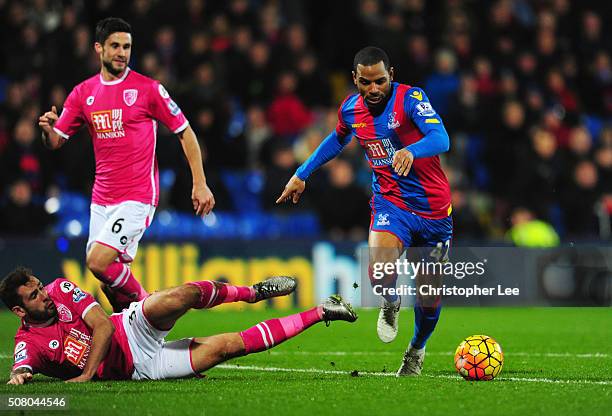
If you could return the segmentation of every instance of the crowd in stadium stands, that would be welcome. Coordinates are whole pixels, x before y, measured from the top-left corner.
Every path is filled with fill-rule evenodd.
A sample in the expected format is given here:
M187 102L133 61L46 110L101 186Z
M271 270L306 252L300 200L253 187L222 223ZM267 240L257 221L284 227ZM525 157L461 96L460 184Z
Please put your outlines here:
M321 225L333 238L364 239L369 221L370 172L355 141L340 156L311 178L299 207L275 206L274 202L287 180L337 122L337 106L352 88L350 73L354 53L365 45L381 46L390 55L397 81L424 88L436 110L441 114L451 138L451 151L442 157L453 193L455 231L457 239L501 239L517 221L536 219L552 226L562 240L609 238L612 203L612 41L605 1L535 0L461 1L377 0L231 0L227 1L101 0L93 2L60 0L0 1L0 158L0 233L39 234L54 220L41 206L48 196L67 190L90 193L94 170L93 155L87 131L82 131L57 153L43 149L35 120L53 104L60 108L70 89L99 70L99 61L93 50L92 32L97 20L110 15L124 17L133 27L132 68L162 81L187 115L205 150L205 170L219 210L234 210L239 199L232 196L226 180L228 172L259 172L264 175L260 193L263 209L290 213L300 209L317 211ZM181 156L178 141L166 131L160 134L158 150L160 169L176 173L161 203L163 208L191 211L189 168Z

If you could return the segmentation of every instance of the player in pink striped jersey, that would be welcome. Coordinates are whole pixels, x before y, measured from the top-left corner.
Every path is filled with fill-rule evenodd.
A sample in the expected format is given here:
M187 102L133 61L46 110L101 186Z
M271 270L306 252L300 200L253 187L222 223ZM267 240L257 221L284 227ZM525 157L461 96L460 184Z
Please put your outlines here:
M354 322L357 318L350 305L345 303L338 297L331 297L323 304L300 313L262 322L242 332L166 341L165 337L180 317L190 309L210 308L223 303L242 301L252 303L294 292L297 282L289 277L273 277L249 287L242 287L211 281L197 281L153 293L145 299L131 304L128 309L108 317L92 296L65 279L57 279L45 287L28 269L19 267L7 275L0 284L0 298L23 321L15 337L14 363L8 384L23 384L31 380L34 374L38 373L72 382L84 382L94 379L162 379L194 376L229 359L269 349L298 334L316 323L340 320Z
M178 136L192 173L193 183L191 198L196 215L207 215L214 206L214 197L207 185L198 141L185 116L160 83L128 68L132 43L131 26L119 18L107 18L97 23L95 49L100 58L101 68L99 73L76 86L67 98L60 117L55 107L40 117L39 124L43 132L43 142L49 149L58 149L85 124L92 138L96 162L96 172L92 198L89 240L86 248L88 269L111 290L120 310L132 300L141 300L148 295L132 274L128 265L136 254L139 241L152 219L159 199L159 181L155 151L157 124L159 120Z

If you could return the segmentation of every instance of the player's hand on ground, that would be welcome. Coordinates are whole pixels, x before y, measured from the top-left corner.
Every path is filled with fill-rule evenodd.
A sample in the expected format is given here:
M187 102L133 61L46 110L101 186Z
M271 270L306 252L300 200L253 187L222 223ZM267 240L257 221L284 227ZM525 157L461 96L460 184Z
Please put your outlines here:
M53 127L55 123L59 118L56 106L52 106L51 111L45 112L43 115L39 117L39 125L43 130L44 132L49 133L53 133Z
M398 151L394 154L392 166L396 173L400 176L407 176L411 168L414 158L413 154L408 150L404 148Z
M198 186L194 185L191 196L195 213L199 216L208 215L212 210L215 204L215 200L212 192L206 184L202 186Z
M276 201L277 204L290 200L295 204L299 201L301 195L304 191L306 186L305 182L295 175L293 175L286 185L281 195Z
M12 385L22 385L26 383L27 382L32 380L32 374L28 372L24 373L13 375L11 378L7 383L7 384Z
M80 375L80 376L70 379L69 379L64 382L69 383L80 383L87 382L91 381L91 377Z

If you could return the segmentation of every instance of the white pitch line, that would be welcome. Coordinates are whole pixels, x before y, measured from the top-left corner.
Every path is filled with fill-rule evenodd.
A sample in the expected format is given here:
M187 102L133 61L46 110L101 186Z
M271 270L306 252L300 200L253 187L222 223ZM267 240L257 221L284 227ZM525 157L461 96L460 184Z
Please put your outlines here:
M346 376L350 374L350 371L330 370L326 370L311 368L294 368L272 367L265 367L246 365L240 365L222 364L215 367L216 368L234 370L272 372L285 372L304 373L317 374L340 375ZM519 382L549 383L552 384L584 384L607 385L612 385L612 381L575 380L558 380L546 378L534 378L504 377L503 376L498 379ZM391 377L395 377L395 373L358 371L358 376ZM463 381L459 376L445 375L432 375L422 374L421 376L432 378L452 379L458 381Z
M332 356L342 356L359 355L367 356L394 355L401 354L401 352L379 351L271 351L270 355L295 355ZM538 357L551 357L594 358L610 358L611 355L604 353L586 353L582 354L562 353L537 353L505 351L505 356ZM427 354L437 356L452 356L455 352L432 351L428 351Z
M266 367L222 364L214 368L241 370L245 370L271 372L285 372L308 373L318 374L347 375L349 371L331 370L326 370L311 368L304 369L299 368ZM519 382L532 382L562 384L584 384L607 385L612 385L612 381L573 380L559 380L544 378L531 378L507 377L501 376L500 380L507 380ZM360 376L394 377L396 373L376 372L365 372L359 371ZM371 353L363 352L348 352L329 352L330 355L378 355L379 353L375 352ZM461 377L449 375L432 375L422 374L424 377L450 379L460 381ZM307 355L324 355L329 354L324 352L313 352L311 353L302 351L297 353ZM11 355L0 354L0 359L13 358ZM273 354L282 354L285 352L270 352ZM437 355L446 355L450 353L440 353ZM389 351L384 353L392 354ZM567 356L565 355L555 355L558 356ZM607 354L601 354L607 357Z
M379 356L383 355L390 356L394 356L402 352L378 351L270 351L270 355L294 355L317 356ZM560 353L540 353L518 352L510 352L506 351L504 353L506 357L518 356L525 357L544 357L561 358L565 357L576 358L608 358L612 357L610 354L602 353L588 353L582 354ZM454 352L428 351L426 355L441 356L452 356ZM13 358L13 355L7 354L0 354L0 359L4 359Z

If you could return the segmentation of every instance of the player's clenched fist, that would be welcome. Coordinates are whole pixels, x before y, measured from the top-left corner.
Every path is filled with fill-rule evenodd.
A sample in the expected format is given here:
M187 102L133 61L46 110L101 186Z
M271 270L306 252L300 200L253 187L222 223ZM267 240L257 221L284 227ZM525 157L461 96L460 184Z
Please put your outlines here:
M46 133L51 133L53 126L59 117L57 111L56 106L52 106L51 111L46 112L41 116L39 118L39 125Z
M301 195L305 189L305 182L295 175L294 174L288 182L279 198L276 201L277 204L284 202L291 199L295 205L298 202Z
M408 150L404 148L398 151L394 154L392 166L396 173L400 176L407 176L411 168L414 158L413 154Z

